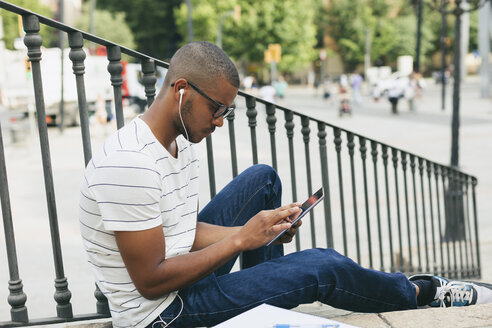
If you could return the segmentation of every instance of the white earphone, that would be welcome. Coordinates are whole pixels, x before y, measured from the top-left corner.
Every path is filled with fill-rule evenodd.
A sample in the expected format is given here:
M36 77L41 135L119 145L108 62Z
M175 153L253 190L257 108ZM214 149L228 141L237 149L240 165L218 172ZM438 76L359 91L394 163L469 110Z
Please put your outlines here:
M179 104L179 110L181 110L181 106L182 98L184 93L184 89L180 89L179 91L180 95Z
M182 125L185 131L186 137L186 138L189 142L189 138L188 134L187 129L182 118L181 111L181 107L183 95L185 90L183 89L179 89L180 96L179 103L179 114Z

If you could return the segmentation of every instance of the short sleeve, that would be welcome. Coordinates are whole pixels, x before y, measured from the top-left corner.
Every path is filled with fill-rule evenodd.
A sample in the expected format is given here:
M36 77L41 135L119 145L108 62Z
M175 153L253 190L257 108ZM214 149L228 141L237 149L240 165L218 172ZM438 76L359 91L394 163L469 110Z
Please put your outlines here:
M148 229L162 225L161 213L159 204L162 190L160 175L152 158L142 152L127 150L114 151L106 157L95 168L94 172L88 180L88 187L98 204L105 229L112 231L135 231Z

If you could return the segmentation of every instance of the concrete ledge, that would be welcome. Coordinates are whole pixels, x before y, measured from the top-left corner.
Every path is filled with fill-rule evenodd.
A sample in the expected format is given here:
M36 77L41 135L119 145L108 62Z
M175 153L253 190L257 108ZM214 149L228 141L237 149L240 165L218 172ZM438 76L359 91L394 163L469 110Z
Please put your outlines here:
M348 315L332 317L330 318L341 322L361 327L374 328L415 328L432 327L436 328L443 327L473 328L478 327L492 327L492 304L484 304L475 306L465 307L443 308L429 308L414 310L390 312L375 314L365 314L355 313Z
M51 328L105 328L113 328L112 323L110 318L105 318L107 319L101 319L85 321L81 321L69 323L58 324L48 326Z
M389 312L374 314L364 314L335 309L320 303L315 303L307 305L301 305L293 310L332 319L341 322L360 327L369 328L422 328L426 327L441 328L447 328L451 327L464 328L492 327L492 304L488 304L466 307L442 308L426 308L415 310ZM79 322L68 324L64 324L63 327L80 328L111 328L112 326L110 319L102 319L89 322Z

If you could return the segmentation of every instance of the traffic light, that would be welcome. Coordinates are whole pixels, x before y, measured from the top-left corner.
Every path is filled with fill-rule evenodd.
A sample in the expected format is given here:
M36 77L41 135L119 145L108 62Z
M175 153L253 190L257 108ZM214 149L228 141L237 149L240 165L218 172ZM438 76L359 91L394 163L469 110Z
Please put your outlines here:
M25 61L25 67L26 73L32 72L31 71L31 64L28 58L26 56Z
M271 52L272 60L276 62L280 62L281 60L281 45L279 44L269 44L268 50Z

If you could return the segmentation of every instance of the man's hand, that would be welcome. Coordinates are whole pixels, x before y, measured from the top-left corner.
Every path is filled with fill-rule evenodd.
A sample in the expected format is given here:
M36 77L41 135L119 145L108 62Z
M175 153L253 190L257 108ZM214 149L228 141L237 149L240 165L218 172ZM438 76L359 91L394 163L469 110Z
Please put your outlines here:
M302 220L299 220L280 236L273 244L277 245L278 244L286 243L290 243L293 239L297 231L297 227L298 229L302 224ZM290 220L293 221L293 220L294 219Z
M296 229L299 225L291 226L291 222L301 213L300 203L293 203L271 210L265 210L260 212L253 217L238 231L237 236L243 250L251 250L265 245L276 236L285 229L289 229L291 235L294 236ZM290 237L284 237L286 241Z

